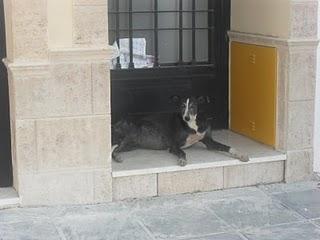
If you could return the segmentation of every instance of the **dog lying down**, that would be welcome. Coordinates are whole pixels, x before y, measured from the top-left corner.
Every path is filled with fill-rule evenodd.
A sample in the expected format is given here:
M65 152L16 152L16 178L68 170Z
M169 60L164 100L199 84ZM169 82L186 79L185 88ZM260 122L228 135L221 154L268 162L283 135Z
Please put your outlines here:
M215 141L211 137L211 130L207 119L201 119L200 113L198 117L198 104L196 98L189 98L181 102L180 113L158 114L140 117L135 117L117 122L116 124L112 126L112 144L115 145L112 154L112 158L117 162L122 162L121 153L137 149L164 150L169 150L169 152L177 156L179 166L185 166L187 162L186 154L183 149L190 147L196 143L201 142L205 144L208 149L223 152L242 161L247 162L249 158L235 149Z

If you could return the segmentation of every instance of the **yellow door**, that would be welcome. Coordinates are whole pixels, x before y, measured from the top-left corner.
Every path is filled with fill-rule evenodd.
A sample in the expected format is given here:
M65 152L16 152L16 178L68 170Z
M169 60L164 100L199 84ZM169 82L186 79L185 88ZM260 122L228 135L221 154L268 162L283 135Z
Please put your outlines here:
M276 48L233 42L231 44L231 72L230 95L230 118L231 130L271 146L275 146L276 132L276 107L277 85L277 52Z

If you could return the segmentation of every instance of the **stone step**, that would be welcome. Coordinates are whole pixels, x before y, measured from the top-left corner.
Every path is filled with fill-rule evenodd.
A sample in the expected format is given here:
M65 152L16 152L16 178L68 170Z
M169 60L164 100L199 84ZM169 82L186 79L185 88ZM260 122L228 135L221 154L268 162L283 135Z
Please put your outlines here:
M203 145L199 144L191 148L186 150L188 162L188 166L182 167L178 166L175 157L165 151L156 151L138 150L122 154L124 162L120 163L113 162L113 196L114 200L121 200L131 198L136 198L203 191L209 191L237 187L249 186L258 184L280 182L284 180L284 163L286 159L286 154L276 151L272 148L256 142L227 130L213 132L213 138L218 141L233 147L244 153L249 155L250 161L245 163L221 153L208 151Z
M19 196L18 195L16 191L12 188L0 188L0 209L10 208L11 207L15 207L19 206L20 202Z

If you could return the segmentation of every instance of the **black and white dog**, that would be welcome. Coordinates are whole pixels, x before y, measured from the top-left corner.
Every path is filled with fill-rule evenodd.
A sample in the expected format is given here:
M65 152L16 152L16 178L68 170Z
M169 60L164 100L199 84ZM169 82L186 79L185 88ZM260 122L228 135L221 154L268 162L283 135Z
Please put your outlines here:
M208 119L202 118L200 113L198 115L198 104L196 98L188 98L182 102L180 108L180 113L164 114L157 114L141 117L135 117L121 121L112 126L112 144L117 146L113 150L112 155L113 159L118 162L122 162L120 153L140 148L144 149L161 150L169 150L169 152L177 156L179 165L184 166L187 164L186 153L182 150L189 147L198 142L204 143L209 150L214 150L224 152L229 154L233 157L240 159L242 161L248 161L248 157L230 147L215 141L211 137L211 129Z

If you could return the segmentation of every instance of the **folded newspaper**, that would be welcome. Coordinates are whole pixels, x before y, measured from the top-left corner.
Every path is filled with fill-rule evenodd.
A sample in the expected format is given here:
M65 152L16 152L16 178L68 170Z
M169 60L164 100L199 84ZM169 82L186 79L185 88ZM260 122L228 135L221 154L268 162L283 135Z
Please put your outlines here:
M134 38L132 39L133 43L133 61L135 68L152 68L154 63L154 57L146 54L146 39L144 38ZM119 47L116 41L113 45L117 50L117 55L113 58L112 59L112 68L114 69L116 68L117 60L118 56L120 59L121 68L124 69L128 68L130 60L129 39L130 38L121 38L123 39L119 39Z

